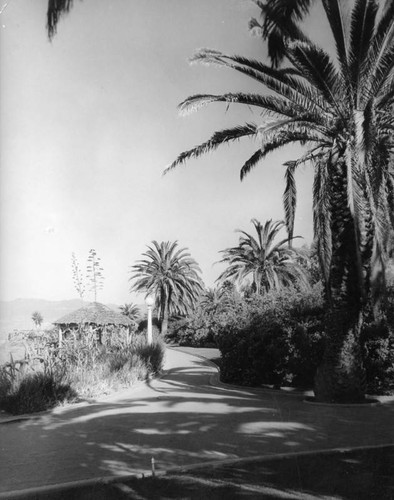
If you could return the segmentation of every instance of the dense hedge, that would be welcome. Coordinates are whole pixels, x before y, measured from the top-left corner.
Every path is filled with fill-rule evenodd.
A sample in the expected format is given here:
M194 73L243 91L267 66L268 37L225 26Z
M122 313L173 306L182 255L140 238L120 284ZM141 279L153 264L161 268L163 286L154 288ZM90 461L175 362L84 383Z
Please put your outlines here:
M221 368L223 381L236 384L257 386L264 384L276 386L287 385L302 387L312 387L316 368L320 363L324 348L324 309L321 289L317 284L311 292L298 292L294 290L287 290L243 303L221 318L221 323L215 338L222 355ZM388 316L377 321L370 318L366 318L361 338L362 343L367 383L367 392L373 394L385 394L394 392L394 322L390 314L394 314L394 301L392 296Z
M322 317L324 313L320 287L316 287L310 292L299 292L293 289L269 294L263 297L257 297L238 305L235 311L230 311L222 316L216 339L222 358L221 367L223 380L227 382L249 385L267 384L276 386L285 385L309 386L321 357L323 348Z

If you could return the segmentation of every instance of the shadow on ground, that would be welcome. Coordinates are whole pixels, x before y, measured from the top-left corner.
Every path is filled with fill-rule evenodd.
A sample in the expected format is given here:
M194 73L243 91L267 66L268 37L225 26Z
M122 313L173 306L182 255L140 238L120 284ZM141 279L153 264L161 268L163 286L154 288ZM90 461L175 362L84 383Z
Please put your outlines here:
M26 500L67 500L71 498L75 500L150 499L276 499L341 499L368 500L372 499L389 500L394 498L394 446L377 449L360 450L348 453L335 453L301 456L277 460L265 461L259 460L187 472L156 477L136 478L109 484L101 484L85 487L72 487L58 491L54 490L22 497Z
M0 461L1 492L99 477L146 473L150 471L151 457L155 459L158 471L177 466L247 457L349 446L377 445L394 442L394 404L359 409L322 407L303 404L301 398L278 394L264 394L248 389L231 389L210 386L209 381L214 371L200 360L194 360L191 366L174 368L162 379L153 381L150 385L117 400L98 402L92 405L60 408L55 412L40 419L0 426L2 454ZM228 496L211 498L233 498Z

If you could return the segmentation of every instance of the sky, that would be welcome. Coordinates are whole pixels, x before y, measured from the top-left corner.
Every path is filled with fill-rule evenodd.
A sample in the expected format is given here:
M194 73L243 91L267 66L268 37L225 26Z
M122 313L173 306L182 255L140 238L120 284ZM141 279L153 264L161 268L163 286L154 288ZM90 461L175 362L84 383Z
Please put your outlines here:
M252 232L251 218L279 220L283 218L284 162L297 156L301 150L296 147L288 147L270 156L241 183L239 177L240 166L256 149L256 143L246 140L220 149L163 176L164 169L181 152L207 139L214 131L246 122L258 122L262 119L255 110L234 105L227 110L220 102L187 117L179 116L177 105L188 96L197 93L222 93L232 91L264 91L257 84L228 70L188 64L188 60L198 48L207 47L268 61L262 41L248 33L248 20L259 12L251 1L244 0L86 0L75 2L71 12L60 21L56 37L50 43L45 30L47 0L0 0L0 62L0 138L1 142L0 163L0 299L33 298L61 300L79 297L72 282L71 256L74 252L82 268L86 267L89 250L93 247L101 259L105 281L97 300L106 303L142 302L143 298L130 293L130 268L142 255L151 241L178 241L200 265L205 285L211 288L222 269L220 251L239 242L236 228ZM295 232L309 244L312 238L311 192L312 174L309 166L297 172L298 198ZM310 27L320 37L319 21Z

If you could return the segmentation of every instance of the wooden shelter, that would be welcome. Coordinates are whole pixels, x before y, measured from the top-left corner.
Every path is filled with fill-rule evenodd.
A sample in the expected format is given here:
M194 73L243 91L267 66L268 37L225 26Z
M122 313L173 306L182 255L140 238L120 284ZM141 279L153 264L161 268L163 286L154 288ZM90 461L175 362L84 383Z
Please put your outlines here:
M67 314L53 323L59 328L59 345L61 347L64 331L85 327L98 330L99 340L101 343L101 334L102 330L111 325L126 328L128 329L128 334L130 334L131 328L135 323L126 316L113 310L107 306L97 302L93 302L73 312Z

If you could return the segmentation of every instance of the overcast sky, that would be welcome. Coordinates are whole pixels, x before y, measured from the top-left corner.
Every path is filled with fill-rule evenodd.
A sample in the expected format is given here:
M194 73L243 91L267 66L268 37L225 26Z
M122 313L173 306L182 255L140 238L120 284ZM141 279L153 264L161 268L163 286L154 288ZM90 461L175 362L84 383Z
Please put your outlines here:
M251 218L262 220L283 218L282 204L284 161L295 158L299 150L290 147L271 156L241 183L238 172L243 163L256 149L256 142L240 142L187 164L163 177L163 170L181 152L206 139L216 130L250 121L259 123L259 112L233 105L228 111L219 103L186 117L178 116L177 104L193 93L262 90L257 84L229 70L190 65L187 60L198 48L207 47L266 60L262 42L248 33L247 22L259 12L249 0L86 0L75 2L72 11L59 23L58 33L51 44L45 33L46 0L9 0L1 15L1 136L1 299L32 298L58 300L78 297L72 283L71 254L75 253L84 268L90 248L95 248L102 261L106 283L97 300L119 304L143 299L129 294L129 270L152 240L178 240L181 246L187 247L200 265L206 285L211 287L223 268L213 264L220 259L219 251L238 242L237 228L252 231ZM298 173L299 204L296 219L296 231L310 244L312 233L311 202L311 171L307 167Z

